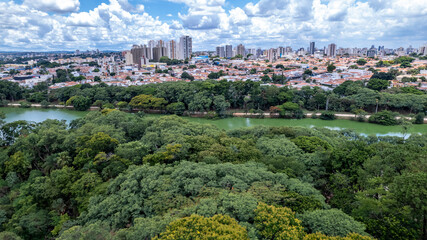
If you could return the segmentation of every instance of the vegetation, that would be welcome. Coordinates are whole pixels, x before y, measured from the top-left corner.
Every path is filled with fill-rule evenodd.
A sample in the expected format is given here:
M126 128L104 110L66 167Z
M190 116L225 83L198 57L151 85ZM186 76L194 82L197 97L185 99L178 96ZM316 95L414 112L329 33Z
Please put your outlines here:
M65 121L49 120L39 123L21 121L10 123L0 122L0 237L12 239L92 239L94 235L99 239L180 239L190 237L201 239L371 239L422 239L425 235L426 202L427 182L426 167L427 135L414 135L404 140L400 137L364 137L349 131L334 131L326 129L289 127L259 127L225 131L213 126L189 122L176 116L148 117L141 114L131 114L112 109L104 109L87 115L66 125ZM146 109L146 99L154 99L148 93L143 96L136 94L136 105ZM182 110L183 102L176 102L168 111Z
M379 112L370 116L369 121L370 122L388 126L393 125L397 125L398 123L398 122L395 118L396 116L392 112L384 110L384 111Z

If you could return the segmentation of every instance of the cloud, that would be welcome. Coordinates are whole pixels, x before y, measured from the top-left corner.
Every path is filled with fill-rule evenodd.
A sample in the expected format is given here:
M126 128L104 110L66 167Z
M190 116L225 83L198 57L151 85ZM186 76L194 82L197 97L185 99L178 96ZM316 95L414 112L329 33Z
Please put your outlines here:
M24 0L23 4L32 8L43 11L48 12L55 12L60 13L75 12L79 10L80 4L79 0L59 0L61 1L53 0Z
M427 31L427 7L424 0L387 0L374 0L370 1L348 0L256 0L239 7L231 7L231 0L177 0L167 0L184 6L177 6L181 11L177 14L167 14L168 18L164 21L148 12L150 8L143 5L133 5L127 0L109 0L88 11L79 11L79 0L63 0L59 1L47 0L25 0L22 4L10 0L0 1L0 31L3 35L0 39L0 50L38 50L113 49L128 49L134 44L143 44L152 39L176 39L183 35L193 36L194 49L209 50L220 44L244 44L248 47L260 47L267 48L281 46L306 47L310 41L316 41L318 47L334 42L343 47L382 45L393 47L422 44L426 41ZM144 5L149 6L148 0Z

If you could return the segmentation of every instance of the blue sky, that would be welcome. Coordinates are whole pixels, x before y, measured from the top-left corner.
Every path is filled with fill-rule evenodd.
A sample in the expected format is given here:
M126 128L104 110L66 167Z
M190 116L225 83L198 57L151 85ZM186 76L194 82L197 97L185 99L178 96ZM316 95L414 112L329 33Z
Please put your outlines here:
M177 39L182 35L192 35L194 50L214 50L216 45L227 44L236 45L242 43L251 48L266 48L282 46L307 47L310 41L315 41L319 48L334 42L340 47L366 47L382 45L391 48L414 46L418 47L427 43L427 0L260 0L245 1L241 0L26 0L0 0L0 30L1 34L0 51L39 51L87 49L114 50L128 49L134 44L143 44L151 40L164 40Z

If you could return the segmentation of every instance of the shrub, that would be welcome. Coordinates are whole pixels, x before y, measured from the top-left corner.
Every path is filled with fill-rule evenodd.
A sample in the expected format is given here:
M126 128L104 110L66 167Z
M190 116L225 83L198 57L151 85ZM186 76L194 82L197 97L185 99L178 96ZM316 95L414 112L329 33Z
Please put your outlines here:
M40 103L42 108L47 108L51 105L50 104L48 101L44 100Z
M105 109L115 109L115 106L111 103L106 103L102 105L102 108Z
M30 108L31 107L31 103L24 101L25 102L20 102L20 107L23 108Z
M320 116L320 119L325 120L335 120L335 113L332 111L325 111L327 112L322 112Z
M414 123L417 124L423 124L424 122L425 114L423 113L419 113L415 116L415 120Z
M8 105L9 103L9 101L5 100L0 100L0 107L4 107Z
M379 112L370 116L369 121L369 122L387 126L396 125L398 124L398 122L395 117L395 113L385 110L380 112Z

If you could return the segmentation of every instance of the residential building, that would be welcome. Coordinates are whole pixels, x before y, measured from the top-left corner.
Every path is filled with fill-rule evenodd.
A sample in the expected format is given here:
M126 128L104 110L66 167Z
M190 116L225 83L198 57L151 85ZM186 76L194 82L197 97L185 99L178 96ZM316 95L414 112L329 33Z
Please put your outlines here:
M310 42L309 54L310 53L312 55L314 55L315 49L315 42Z
M192 51L192 38L188 36L183 36L180 38L179 47L179 59L183 60L187 59L191 59Z
M221 58L223 58L227 55L226 54L224 46L220 46L216 47L216 55Z
M233 56L233 50L232 45L226 45L225 48L225 57L228 58L232 58Z
M333 43L328 45L327 54L330 57L335 57L336 55L336 44Z
M240 43L237 47L237 55L240 55L244 57L246 56L245 50L245 46L241 44Z

